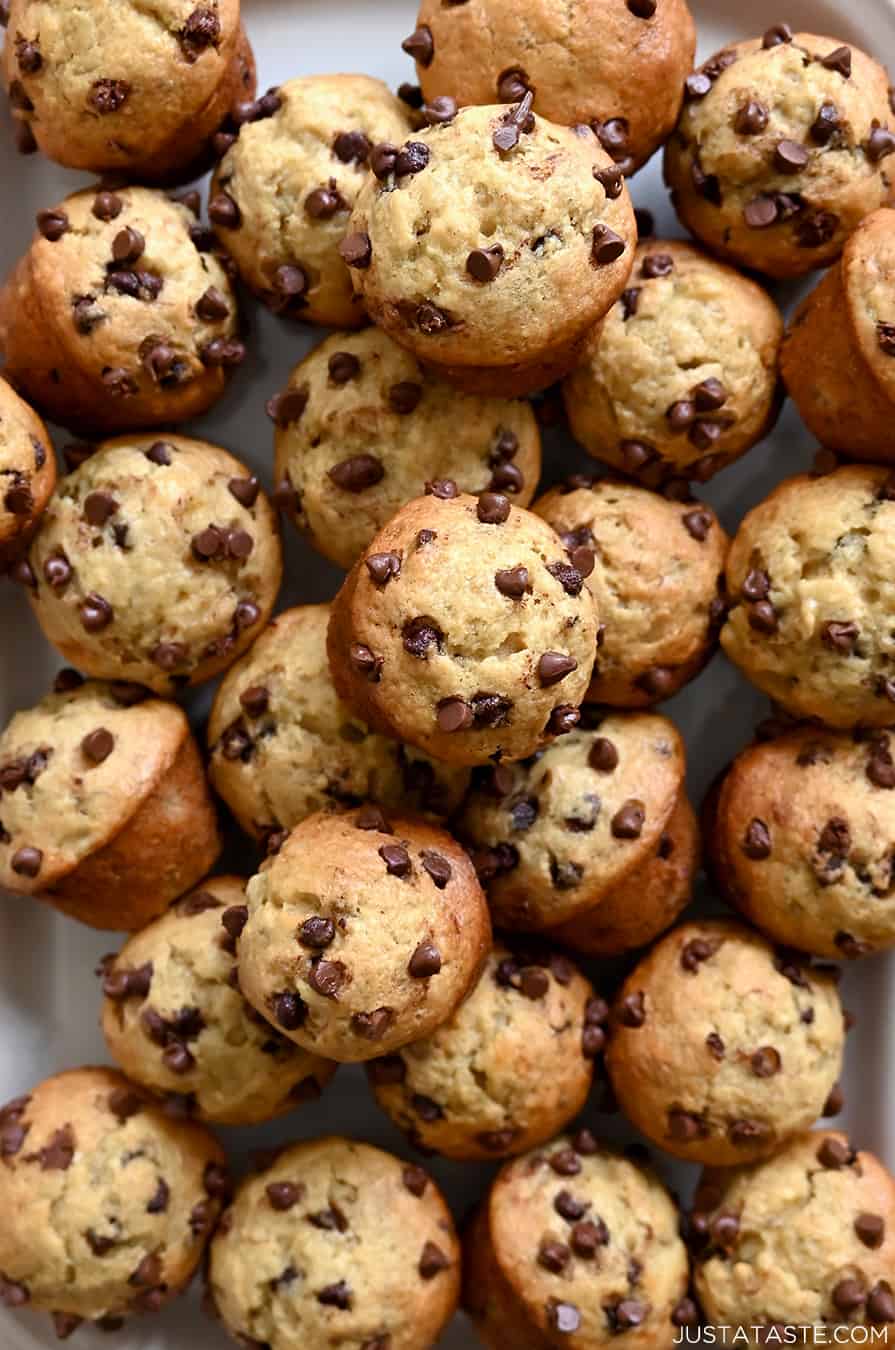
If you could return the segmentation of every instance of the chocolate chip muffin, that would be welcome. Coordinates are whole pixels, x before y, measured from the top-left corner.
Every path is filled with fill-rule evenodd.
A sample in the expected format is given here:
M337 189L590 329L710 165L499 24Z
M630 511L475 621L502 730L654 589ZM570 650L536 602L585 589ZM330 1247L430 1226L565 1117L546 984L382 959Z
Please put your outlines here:
M514 396L548 385L572 368L589 331L621 294L631 269L636 231L630 201L620 172L589 128L563 128L531 113L531 93L512 106L470 107L458 112L453 99L441 96L423 110L429 125L404 145L386 176L369 178L359 195L341 251L351 270L355 288L375 321L416 356L471 392Z
M478 984L453 1015L431 1035L366 1066L377 1102L415 1145L461 1161L519 1154L549 1139L582 1109L590 1090L594 1060L603 1050L608 1007L569 959L545 948L510 947L498 942L490 954Z
M783 23L756 39L732 44L714 56L686 80L683 112L665 151L665 174L679 218L688 230L716 252L740 265L780 278L800 276L837 258L848 236L862 218L885 202L889 186L889 166L884 162L895 148L886 70L864 52L833 37L793 32Z
M753 1343L767 1342L757 1329L769 1328L779 1333L791 1325L817 1328L819 1334L829 1334L829 1326L870 1325L882 1333L895 1319L892 1282L895 1265L895 1180L874 1155L854 1149L842 1133L808 1132L797 1137L772 1158L750 1166L706 1172L697 1191L690 1226L696 1251L695 1285L709 1323L750 1328Z
M540 438L533 410L527 402L463 393L421 366L417 359L376 327L357 334L332 334L294 369L285 390L271 401L276 428L275 474L278 499L319 552L348 569L403 503L423 494L427 483L451 478L465 492L499 491L511 495L518 506L530 504L542 469Z
M690 72L695 51L695 26L685 0L612 0L610 4L569 8L558 0L548 0L533 10L507 0L486 0L482 3L445 5L439 0L422 0L416 30L402 45L415 60L423 95L430 106L439 97L452 96L461 104L514 103L530 90L538 114L564 125L590 124L608 154L624 174L634 173L668 137L678 119L685 76Z
M149 697L147 689L124 683L83 682L73 670L57 676L56 690L30 709L17 712L0 735L0 886L21 894L38 896L80 921L102 929L136 929L155 917L210 870L222 845L199 751L185 715L178 706Z
M211 1124L256 1124L288 1112L301 1103L317 1099L336 1066L279 1035L242 997L236 980L234 931L245 921L244 881L232 875L211 878L131 939L102 967L103 1031L111 1057L132 1081L169 1100L171 1105Z
M481 769L456 825L460 836L467 843L485 886L496 926L508 929L545 930L593 910L632 874L653 865L676 805L684 792L685 750L674 724L656 714L610 714L593 730L576 730L531 759L515 764L501 764Z
M770 430L779 410L777 371L783 325L777 306L760 286L688 243L650 239L639 245L628 287L594 331L580 365L564 382L563 393L571 430L590 454L651 486L673 477L705 481L744 453Z
M90 189L76 193L54 207L38 213L35 238L0 290L0 341L5 353L5 374L37 408L53 420L85 434L103 434L178 422L205 412L224 392L229 371L244 359L235 297L226 273L191 208L149 188L128 188L112 191Z
M895 838L895 769L889 732L881 731L861 739L805 726L742 751L723 781L714 811L714 827L708 836L718 883L726 897L773 940L828 958L854 957L895 946L895 889L892 860Z
M620 1105L635 1126L674 1156L711 1165L730 1166L768 1156L799 1131L808 1127L824 1110L839 1077L844 1039L843 1014L832 974L807 967L788 951L777 950L761 936L733 921L713 920L683 924L664 937L627 977L615 1005L606 1063Z
M296 1346L348 1345L376 1350L428 1350L456 1310L459 1290L461 1258L450 1212L434 1181L422 1170L370 1145L332 1136L287 1147L267 1169L243 1182L213 1241L209 1271L210 1293L225 1326L246 1349L292 1350Z
M895 309L890 300L891 280L895 272L895 210L881 209L865 219L847 242L841 259L806 298L790 322L783 348L782 370L789 391L810 431L828 446L855 458L887 463L895 462L889 431L895 401Z
M484 898L466 854L447 833L420 820L385 816L379 807L368 806L342 816L318 814L299 824L247 885L248 918L239 938L239 980L243 993L258 1011L299 1045L337 1061L361 1061L387 1053L426 1036L449 1017L475 984L490 946L490 924Z
M355 327L367 321L339 248L352 208L366 180L374 148L394 154L410 133L409 109L379 80L363 75L312 75L287 81L256 102L252 118L238 128L238 137L226 150L213 178L208 214L245 283L277 314L336 327Z
M539 518L513 505L504 493L486 492L477 499L460 493L452 480L438 480L424 496L407 503L380 532L352 570L333 603L327 644L335 688L369 724L449 763L470 764L525 757L577 724L596 652L597 625L591 595L553 530Z
M65 1339L86 1321L104 1330L116 1330L127 1315L156 1312L186 1287L198 1265L229 1188L222 1150L211 1134L198 1124L169 1118L121 1075L106 1068L81 1068L53 1076L0 1109L0 1202L6 1217L0 1229L0 1297L7 1307L29 1307L51 1313L58 1338Z
M579 571L593 596L599 618L596 661L586 699L596 703L629 708L645 707L670 697L697 675L714 653L723 612L723 569L730 544L712 508L702 502L669 500L640 486L610 479L590 483L574 479L545 493L532 509L552 526L564 544L570 565Z
M727 566L727 586L731 608L720 639L726 653L760 689L795 717L815 717L834 727L886 726L892 723L895 698L895 641L889 620L895 603L892 587L895 484L884 469L854 465L820 476L799 475L786 480L744 518L732 543Z
M369 800L389 809L404 808L436 820L451 815L461 802L469 782L469 771L461 766L448 766L392 739L373 732L339 698L332 684L326 652L329 605L291 608L274 619L248 652L228 673L215 696L208 727L211 781L244 830L259 840L292 828L314 811L343 809Z
M229 666L261 631L273 607L281 577L281 549L275 513L249 469L221 448L177 435L159 440L147 435L108 441L65 479L49 507L28 555L28 574L21 576L44 634L74 665L98 677L138 681L161 694L204 681Z
M465 1247L463 1302L483 1343L495 1350L511 1345L531 1348L563 1345L599 1350L624 1333L624 1344L645 1347L671 1346L679 1327L698 1320L691 1300L687 1297L688 1259L678 1232L678 1210L653 1171L599 1145L586 1129L507 1163L500 1171L468 1231Z
M0 571L7 567L23 552L35 530L56 483L56 463L49 434L41 419L14 391L5 379L0 378Z
M254 58L240 20L240 0L166 0L149 8L135 0L56 0L49 6L41 0L9 0L3 68L13 116L31 144L64 166L98 172L117 171L133 182L182 182L202 171L211 139L232 108L252 99L255 89Z
M583 956L592 957L618 956L651 943L677 919L692 898L695 878L701 863L701 840L696 814L682 791L652 853L600 899L599 903L545 933L550 939Z

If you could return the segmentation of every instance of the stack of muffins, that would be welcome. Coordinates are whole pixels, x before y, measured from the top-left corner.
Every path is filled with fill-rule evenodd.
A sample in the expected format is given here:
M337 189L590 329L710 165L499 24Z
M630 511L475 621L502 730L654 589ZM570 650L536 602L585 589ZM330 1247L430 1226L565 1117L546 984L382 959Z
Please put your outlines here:
M884 69L837 38L773 28L694 67L695 29L684 0L590 0L585 4L425 0L405 45L419 76L395 93L368 75L299 76L260 94L238 0L3 0L5 78L18 146L100 179L38 213L34 238L0 289L0 567L65 663L48 692L0 732L0 880L11 908L44 901L79 923L128 935L99 966L98 1012L113 1068L68 1067L0 1108L0 1301L50 1315L58 1338L160 1311L205 1263L208 1312L247 1350L427 1350L461 1304L491 1350L599 1350L617 1337L648 1350L721 1323L759 1345L846 1326L857 1340L895 1327L895 1180L881 1162L817 1120L837 1115L846 1031L835 964L895 948L895 449L895 212L888 207L895 121ZM336 1134L285 1146L236 1182L213 1128L264 1124L320 1097L340 1064L363 1064L373 1099L419 1155L499 1165L460 1239L437 1183L418 1162ZM181 429L220 400L246 356L248 295L280 317L284 343L301 323L334 328L266 402L273 442L266 483L240 458ZM700 676L719 646L775 708L695 812L680 731L655 707ZM823 448L814 472L785 479L728 534L695 490L766 437L779 413L784 386ZM332 601L276 611L283 569L280 516L347 574ZM633 209L626 181L662 146L672 203L693 240L655 238ZM641 1145L611 1148L592 1115L617 1108L658 1151L704 1168L685 1214ZM561 482L542 460L541 427L564 411L573 436L600 467ZM793 279L827 268L787 326L762 279ZM185 691L219 677L206 727L191 726ZM687 910L704 868L720 905ZM73 434L59 468L45 419ZM198 191L174 191L211 168L205 223Z

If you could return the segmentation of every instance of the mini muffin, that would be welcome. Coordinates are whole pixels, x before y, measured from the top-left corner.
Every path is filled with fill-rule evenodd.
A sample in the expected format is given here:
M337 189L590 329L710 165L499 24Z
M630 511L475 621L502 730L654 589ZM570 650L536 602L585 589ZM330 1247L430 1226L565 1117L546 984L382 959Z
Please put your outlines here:
M493 948L478 984L456 1012L430 1036L368 1065L369 1079L378 1104L417 1146L461 1161L519 1154L549 1139L582 1109L590 1091L594 1058L602 1051L608 1007L569 959L547 949L511 948L500 942Z
M593 596L599 618L596 660L587 697L590 702L628 708L644 707L672 696L697 675L713 654L723 613L723 572L729 541L712 508L702 502L669 500L637 485L609 479L578 487L577 479L547 492L532 508L555 529L566 550L570 566L580 573Z
M460 1251L448 1206L433 1180L422 1170L370 1145L332 1136L286 1147L269 1167L243 1182L213 1241L208 1275L211 1300L227 1330L247 1349L292 1350L296 1347L348 1346L376 1350L429 1350L457 1308L460 1278Z
M895 305L890 298L895 271L895 211L886 208L870 215L848 240L841 259L806 298L791 321L783 347L782 370L789 391L809 429L826 445L855 458L887 463L895 462L890 431L895 402Z
M248 884L246 896L248 915L239 937L239 981L243 992L256 1009L300 1046L340 1062L367 1060L429 1035L450 1016L475 985L492 938L487 907L468 856L447 833L420 820L386 818L380 808L369 806L343 816L317 814L298 825Z
M459 805L469 783L469 770L436 762L415 749L373 732L336 696L325 651L330 609L326 604L291 608L274 619L245 656L228 673L217 692L208 725L211 782L247 833L260 840L290 829L313 812L351 807L368 800L390 809L404 808L435 819L450 816Z
M30 709L17 712L0 735L0 885L19 894L38 896L75 918L96 928L133 930L150 921L207 873L221 850L221 839L200 756L185 714L176 705L149 697L148 690L124 683L83 683L74 671L62 671L54 691Z
M545 936L578 954L588 957L607 957L620 955L649 944L674 923L690 901L701 858L701 841L697 818L686 796L681 793L653 852L592 908L546 932Z
M110 1055L130 1079L210 1124L257 1124L290 1111L299 1103L316 1099L335 1071L335 1065L301 1048L274 1030L243 998L234 979L235 942L230 930L245 918L244 881L231 875L210 879L129 940L115 957L104 962L102 1027Z
M532 113L530 92L515 107L470 107L458 112L452 98L440 97L423 110L429 125L403 147L387 176L369 178L359 195L341 251L352 270L355 287L372 318L413 354L471 392L505 395L524 394L552 383L573 367L589 331L621 294L631 269L637 230L623 177L590 129L560 127Z
M211 138L232 108L252 99L255 89L254 58L240 20L240 0L212 0L198 5L192 0L166 0L150 9L135 0L52 0L8 0L4 71L13 117L45 155L70 168L121 173L131 181L158 182L185 181L202 170Z
M895 1321L892 1281L895 1268L895 1179L872 1153L856 1151L842 1133L805 1132L772 1158L750 1166L706 1172L696 1193L690 1227L696 1249L695 1283L708 1323L748 1329L751 1343L768 1343L763 1328L776 1331L792 1325L816 1329L820 1336L829 1335L829 1326L874 1326L886 1338L885 1327Z
M624 1344L644 1350L671 1345L681 1333L676 1329L697 1320L696 1310L687 1295L688 1258L678 1232L679 1215L672 1199L653 1171L599 1145L587 1129L574 1136L560 1136L547 1148L537 1150L503 1165L466 1234L463 1303L482 1342L493 1350L511 1346L534 1350L567 1344L581 1350L602 1350L624 1334Z
M213 177L209 215L245 283L276 313L337 327L354 327L367 321L339 248L349 216L368 174L373 148L389 147L394 154L410 133L409 109L379 80L363 75L312 75L287 81L258 102L258 114L239 128L238 137L226 151Z
M55 207L38 212L36 235L0 290L0 342L5 354L5 374L44 415L80 432L97 435L182 421L204 412L224 394L229 370L244 359L235 297L226 273L190 207L144 187L110 191L90 189L72 195Z
M465 492L500 491L512 495L518 506L530 504L541 471L540 435L530 403L462 393L421 366L415 357L375 327L356 334L333 334L310 353L292 372L286 389L272 400L271 409L277 427L275 472L278 498L316 549L347 569L404 502L423 494L427 483L451 478Z
M674 1156L715 1166L732 1166L770 1155L824 1112L840 1074L844 1037L843 1013L832 973L803 966L789 951L775 949L763 937L732 921L713 920L683 924L662 939L625 980L616 1002L606 1061L614 1091L624 1112L638 1129Z
M51 1314L58 1339L66 1339L85 1321L111 1332L132 1314L155 1312L185 1289L198 1266L229 1188L223 1153L213 1136L200 1125L170 1118L118 1073L105 1068L80 1068L50 1078L0 1109L0 1199L5 1217L0 1229L0 1296L7 1307L29 1306Z
M834 727L887 726L895 720L895 635L890 621L895 605L895 485L883 468L852 465L821 476L798 475L784 481L743 519L729 552L726 584L731 607L720 639L725 652L754 684L795 717L814 717Z
M680 220L698 239L727 259L777 278L797 277L833 261L860 220L885 202L889 187L889 166L884 162L895 148L886 70L862 51L835 38L791 31L782 23L759 38L732 44L717 54L686 80L684 107L676 130L665 149L665 175Z
M676 728L664 717L647 713L609 714L595 730L576 730L528 761L482 769L457 822L458 835L467 843L485 886L496 926L508 929L545 930L590 912L634 874L649 873L663 850L662 841L679 799L684 795L685 749Z
M49 434L41 419L13 390L5 380L0 379L0 571L11 564L24 550L35 530L56 483L56 463Z
M770 431L779 410L777 369L784 324L775 303L760 286L692 245L676 241L650 239L639 245L628 287L593 333L580 366L564 381L563 394L571 430L591 455L652 486L672 476L705 481L744 453Z
M531 90L537 113L564 125L590 124L610 157L626 175L635 172L669 136L679 116L684 80L691 68L695 52L695 25L685 0L611 0L609 4L569 8L558 0L548 0L534 8L509 0L484 0L477 4L444 4L439 0L422 0L416 30L402 46L415 60L423 95L430 105L437 97L451 95L462 105L515 101Z
M594 605L578 571L569 566L557 534L539 517L512 505L505 494L488 492L476 499L460 493L452 480L433 482L427 495L407 503L384 527L350 573L333 603L328 639L329 660L336 689L369 724L449 763L470 764L524 758L577 724L593 665L598 633Z
M230 665L261 631L273 608L282 573L281 548L276 517L251 470L224 450L205 442L172 435L162 441L146 435L108 441L64 480L49 506L28 555L29 574L22 577L44 635L74 664L93 676L137 681L162 694L207 680Z
M734 761L719 791L708 838L718 883L726 897L773 940L823 957L855 957L895 946L895 887L891 870L895 838L895 769L889 732L882 731L861 739L805 726L744 750Z

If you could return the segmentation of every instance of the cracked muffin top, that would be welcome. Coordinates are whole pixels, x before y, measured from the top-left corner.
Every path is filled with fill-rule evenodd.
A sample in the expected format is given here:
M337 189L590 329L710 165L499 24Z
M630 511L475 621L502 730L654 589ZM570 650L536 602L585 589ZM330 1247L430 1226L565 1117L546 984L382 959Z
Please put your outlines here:
M703 64L686 82L684 106L678 126L665 148L665 172L679 216L688 229L721 256L774 277L798 276L833 261L860 219L884 203L890 186L887 158L895 148L886 70L861 50L834 38L790 31L785 24L771 29L761 38L732 44Z
M895 608L893 523L895 519L895 486L886 469L854 465L820 476L799 475L784 481L743 519L731 546L726 575L731 608L720 638L725 651L751 681L796 717L815 717L834 727L885 726L892 722L895 697L895 639L889 617Z
M797 728L741 752L725 776L713 813L714 827L707 833L720 885L740 910L773 939L797 949L832 958L855 957L895 945L895 772L889 732L883 730L859 739L814 727Z
M461 1256L449 1209L435 1183L424 1170L369 1145L332 1136L282 1149L271 1165L242 1183L217 1232L210 1258L209 1283L212 1300L226 1327L247 1350L292 1350L296 1346L348 1345L366 1350L421 1350L434 1344L457 1306Z
M590 338L581 363L563 383L563 397L572 432L591 455L651 486L673 476L705 482L740 456L768 432L778 412L777 379L783 324L776 304L759 285L695 247L677 240L649 240L639 245L627 287Z
M787 949L777 949L755 932L730 920L684 923L660 940L625 980L614 1005L606 1062L614 1090L627 1117L649 1138L677 1157L725 1167L767 1156L825 1112L839 1110L835 1090L841 1067L845 1031L834 971L812 968Z
M61 483L28 554L33 583L28 592L44 633L76 667L99 677L133 680L164 693L208 678L229 665L262 629L273 607L281 575L281 550L276 518L257 481L237 459L215 446L175 435L160 440L147 436L108 441Z
M697 1189L689 1226L695 1249L695 1288L709 1322L752 1329L755 1344L763 1343L758 1327L871 1325L884 1333L895 1320L892 1274L895 1257L895 1180L874 1155L854 1148L844 1134L822 1131L802 1134L772 1158L753 1166L706 1171Z
M439 100L428 115L434 124L414 135L386 178L370 178L360 193L342 249L371 318L422 359L441 367L504 367L533 362L576 340L602 316L621 292L631 267L636 233L631 205L621 175L589 127L563 128L531 113L529 96L515 107L469 107L458 111L452 100Z
M379 80L361 74L313 75L284 82L266 98L270 113L241 127L238 138L226 152L215 172L208 213L246 284L276 313L336 327L356 327L367 320L339 248L351 211L373 164L374 170L385 147L395 151L411 133L407 107Z

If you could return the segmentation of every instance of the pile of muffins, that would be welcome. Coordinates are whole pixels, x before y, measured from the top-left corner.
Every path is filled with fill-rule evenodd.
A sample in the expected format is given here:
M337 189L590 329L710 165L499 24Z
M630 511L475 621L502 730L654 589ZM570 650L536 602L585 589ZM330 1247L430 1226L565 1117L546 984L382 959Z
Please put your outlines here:
M420 79L393 92L367 75L300 76L260 94L237 0L2 0L5 77L18 145L99 179L37 215L36 235L0 290L0 566L64 661L51 690L0 732L0 880L12 906L46 902L81 924L129 934L95 973L110 1068L68 1068L0 1108L0 1301L49 1315L60 1340L91 1324L111 1332L164 1307L204 1264L208 1312L246 1350L427 1350L461 1304L491 1350L597 1350L618 1338L647 1350L722 1323L761 1345L840 1325L883 1334L895 1323L895 1180L881 1162L817 1120L837 1115L846 1031L835 965L895 947L895 210L888 208L895 121L886 71L856 47L779 25L694 67L695 31L685 0L424 1L405 47ZM284 1147L237 1182L210 1127L257 1124L300 1110L348 1063L364 1064L374 1101L421 1155L501 1164L462 1233L425 1167L336 1134ZM268 487L228 450L173 430L219 401L247 354L246 293L281 317L284 344L299 322L334 328L266 402L273 443ZM685 744L659 704L699 676L719 647L775 706L696 812L687 794ZM694 490L763 440L777 418L785 388L823 447L813 473L783 479L729 537ZM275 611L283 571L280 516L347 573L332 602ZM656 1149L704 1168L687 1213L661 1182L644 1145L615 1150L577 1119L585 1106L619 1110ZM632 207L626 181L661 147L674 208L693 241L656 239ZM562 414L598 468L541 491L541 426ZM760 278L794 279L827 268L787 325ZM220 675L207 725L197 734L177 696ZM703 867L728 916L685 914ZM241 875L216 870L226 838L244 861ZM69 432L62 474L44 418ZM190 181L212 168L206 221Z

